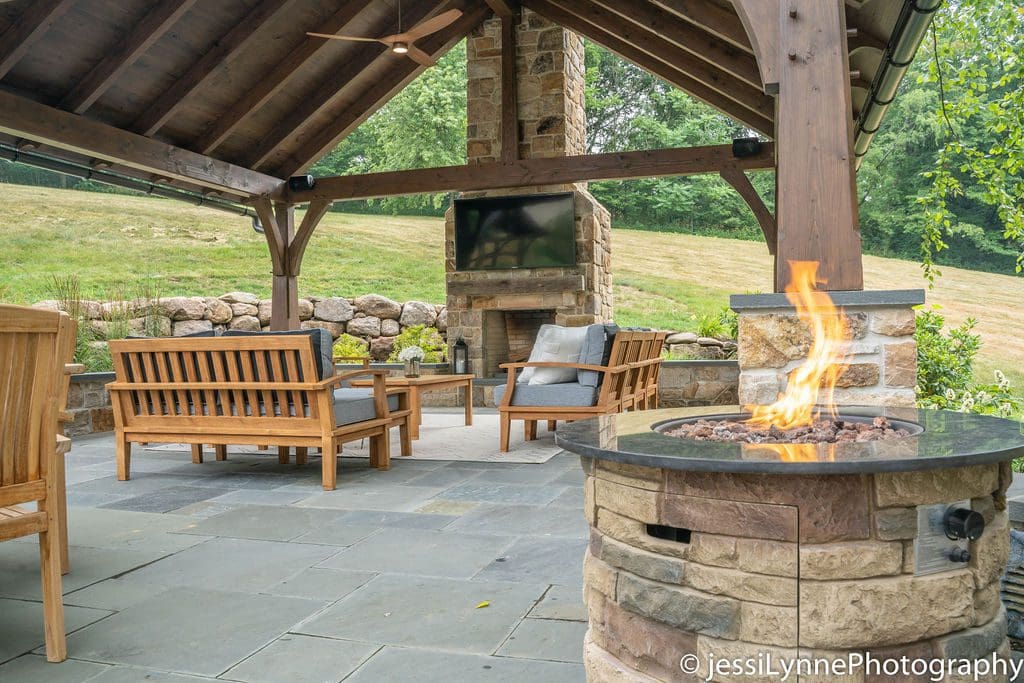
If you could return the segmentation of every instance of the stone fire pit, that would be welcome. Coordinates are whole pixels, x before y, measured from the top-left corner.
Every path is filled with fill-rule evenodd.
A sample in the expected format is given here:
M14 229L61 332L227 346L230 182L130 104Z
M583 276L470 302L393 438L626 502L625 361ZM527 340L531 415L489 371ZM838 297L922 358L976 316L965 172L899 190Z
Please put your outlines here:
M914 409L842 408L842 415L870 419L878 414L922 427L921 433L892 441L811 445L798 448L687 440L661 434L676 420L712 413L706 408L634 412L577 422L558 429L557 444L581 456L586 477L586 514L591 526L591 543L585 559L584 588L590 619L584 657L589 681L685 681L706 679L709 658L818 657L836 659L855 651L881 658L971 658L1009 654L998 582L1008 554L1008 525L1004 494L1011 481L1010 459L1024 455L1024 435L1017 423L990 417ZM952 509L986 525L978 540L946 538L943 522ZM692 653L700 664L696 674L683 674L679 660ZM715 676L713 680L778 680L773 678ZM801 681L841 679L800 677Z

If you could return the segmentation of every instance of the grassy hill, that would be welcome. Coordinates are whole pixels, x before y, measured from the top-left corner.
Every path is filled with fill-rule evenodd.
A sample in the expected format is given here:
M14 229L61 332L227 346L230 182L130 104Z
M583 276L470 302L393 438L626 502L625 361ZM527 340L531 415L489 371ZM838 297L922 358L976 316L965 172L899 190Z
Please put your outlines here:
M50 297L51 276L77 272L85 296L100 299L117 290L148 284L162 295L216 295L236 289L269 296L270 266L264 238L253 231L247 219L169 200L3 185L0 213L0 300L25 303ZM692 330L694 314L715 312L727 303L729 293L771 291L771 261L763 244L716 238L615 229L613 236L616 320L621 324ZM399 300L419 299L438 303L444 301L443 222L435 218L370 216L330 213L310 241L300 279L300 294L353 296L373 291ZM979 370L990 378L992 369L1001 366L1020 388L1024 382L1024 279L945 267L943 276L927 297L955 324L970 316L977 318L984 343ZM872 289L924 287L917 263L865 256L865 287Z

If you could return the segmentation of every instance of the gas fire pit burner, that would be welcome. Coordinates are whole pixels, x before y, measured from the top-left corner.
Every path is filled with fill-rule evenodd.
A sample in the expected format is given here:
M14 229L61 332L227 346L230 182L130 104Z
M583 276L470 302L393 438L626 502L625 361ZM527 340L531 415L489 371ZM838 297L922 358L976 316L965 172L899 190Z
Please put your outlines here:
M744 414L729 414L686 419L660 425L657 429L666 435L702 441L718 441L763 444L804 444L882 441L901 438L921 433L921 425L880 415L873 417L839 415L835 419L827 418L816 419L811 425L786 429L780 429L773 425L767 428L756 426L747 421L751 416Z

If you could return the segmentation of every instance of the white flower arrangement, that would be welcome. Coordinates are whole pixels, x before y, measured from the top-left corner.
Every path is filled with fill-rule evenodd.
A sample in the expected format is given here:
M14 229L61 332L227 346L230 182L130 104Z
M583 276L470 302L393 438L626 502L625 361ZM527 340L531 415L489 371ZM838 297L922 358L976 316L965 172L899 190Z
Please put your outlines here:
M401 350L398 356L399 360L404 362L411 361L422 361L425 356L425 353L421 347L414 345L405 348Z

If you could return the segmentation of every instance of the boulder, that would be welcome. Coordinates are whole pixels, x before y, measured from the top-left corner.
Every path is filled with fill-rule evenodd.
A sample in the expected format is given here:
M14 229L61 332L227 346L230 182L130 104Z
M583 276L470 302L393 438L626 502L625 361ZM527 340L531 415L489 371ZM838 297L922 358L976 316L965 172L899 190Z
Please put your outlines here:
M231 303L230 306L233 317L244 316L258 316L258 308L256 305L244 303Z
M442 333L447 332L448 317L448 313L447 308L442 308L438 314L435 322L435 326L438 331Z
M62 309L60 302L53 300L44 300L32 304L32 308L40 309L55 312L61 311Z
M150 316L134 318L127 321L127 333L132 336L161 337L172 336L172 323L169 317L161 315Z
M669 345L678 344L696 343L698 339L698 335L692 332L677 332L679 333L674 333L667 336L665 343Z
M346 322L353 319L354 311L351 304L346 299L338 297L320 299L315 305L313 316L318 319L331 322Z
M400 324L398 321L391 319L385 319L381 321L381 336L395 336L399 334L400 330Z
M712 337L698 337L697 342L700 346L718 347L722 347L722 341L716 338Z
M270 323L272 312L272 304L271 300L262 300L258 305L258 310L257 315L262 325L267 325Z
M379 336L372 340L370 346L370 356L377 361L386 361L392 352L394 347L395 337L389 337Z
M368 294L359 297L354 300L355 308L369 316L381 318L399 319L402 313L402 308L401 304L381 295L373 294Z
M208 318L213 324L228 324L233 316L231 306L218 298L208 298L204 301L209 311Z
M179 337L197 333L213 331L214 327L212 323L208 320L186 320L173 323L173 336Z
M314 315L314 309L315 311L314 303L308 299L298 299L298 308L300 320L306 320L311 319ZM263 302L260 303L261 307ZM268 311L269 313L269 306Z
M353 335L363 337L379 337L381 334L381 318L374 316L363 316L365 317L355 318L347 323L347 332Z
M330 332L333 339L336 339L345 332L345 325L341 323L318 320L307 320L300 323L301 329L324 329Z
M159 304L163 311L173 321L200 320L207 316L207 306L205 302L202 298L187 297L171 297L160 300Z
M99 301L89 300L81 300L79 303L80 312L83 319L97 319L101 317L102 311L101 303Z
M218 297L223 301L230 303L244 303L252 305L258 305L259 299L256 295L245 292L231 292Z
M229 325L229 329L235 330L260 331L261 327L259 319L252 315L241 315L232 319Z
M415 326L415 325L432 326L436 319L436 312L433 305L424 302L416 301L409 301L403 307L399 321L402 327Z

